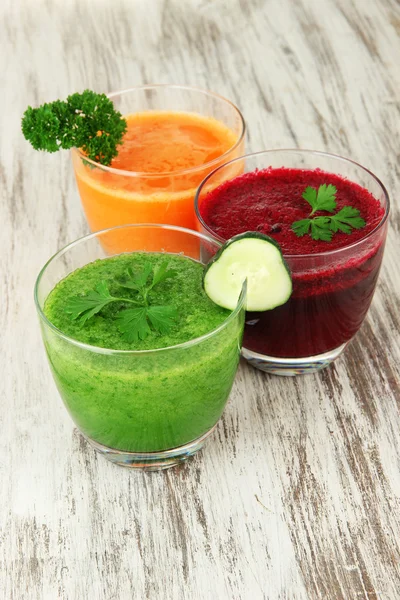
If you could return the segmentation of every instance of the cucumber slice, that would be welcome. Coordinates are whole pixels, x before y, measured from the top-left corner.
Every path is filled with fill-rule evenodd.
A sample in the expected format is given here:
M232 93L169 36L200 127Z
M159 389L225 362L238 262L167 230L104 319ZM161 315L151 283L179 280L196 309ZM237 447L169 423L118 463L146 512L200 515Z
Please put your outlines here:
M213 302L222 307L232 310L236 307L244 280L247 279L247 310L259 312L273 309L287 302L292 292L292 281L289 268L276 241L266 235L256 232L247 232L233 237L225 243L207 265L203 277L203 285L206 293Z

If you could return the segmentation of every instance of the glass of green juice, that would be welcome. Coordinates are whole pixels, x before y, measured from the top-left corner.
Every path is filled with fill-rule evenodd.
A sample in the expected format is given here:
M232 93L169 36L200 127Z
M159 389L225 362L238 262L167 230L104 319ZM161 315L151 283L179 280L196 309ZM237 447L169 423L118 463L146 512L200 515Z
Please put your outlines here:
M136 224L116 227L88 235L66 246L50 259L39 274L35 287L35 300L45 347L52 373L59 392L77 428L95 450L116 464L150 470L164 469L182 462L200 449L215 427L223 411L232 387L240 355L244 324L246 288L244 284L235 310L229 311L214 304L205 294L202 284L204 264L218 250L220 243L200 233L175 226L147 224ZM118 314L132 308L131 300L139 298L135 290L123 286L127 272L140 277L148 269L148 283L160 267L174 272L151 289L148 296L153 306L173 305L175 312L173 323L167 331L153 328L151 320L146 338L128 339L120 332ZM84 323L72 318L67 309L72 298L87 298L100 283L106 286L109 293L120 300L111 302ZM118 236L118 253L112 253L114 237Z

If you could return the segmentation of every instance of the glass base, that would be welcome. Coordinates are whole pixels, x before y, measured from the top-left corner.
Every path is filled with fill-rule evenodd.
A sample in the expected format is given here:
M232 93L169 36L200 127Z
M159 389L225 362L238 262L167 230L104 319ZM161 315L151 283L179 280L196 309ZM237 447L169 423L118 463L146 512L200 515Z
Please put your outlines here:
M185 461L199 451L203 446L206 440L212 433L217 425L215 425L202 436L184 445L177 448L155 452L129 452L111 448L101 444L81 433L92 447L96 451L110 461L120 466L148 471L155 471L167 469L175 466Z
M329 366L343 351L347 345L347 342L339 347L323 354L301 358L277 358L259 354L245 348L242 349L242 356L254 367L265 372L276 375L285 376L292 376L315 373Z

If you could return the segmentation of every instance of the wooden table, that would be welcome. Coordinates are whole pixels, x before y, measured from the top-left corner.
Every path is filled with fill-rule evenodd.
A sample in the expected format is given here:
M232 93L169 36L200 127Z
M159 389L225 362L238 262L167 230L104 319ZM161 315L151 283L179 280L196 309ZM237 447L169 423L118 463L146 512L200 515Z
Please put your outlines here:
M211 600L398 599L400 595L400 392L400 317L399 304L400 270L399 152L400 78L400 6L397 0L251 0L3 0L0 19L1 61L1 296L0 527L0 600L131 600ZM154 474L123 470L96 456L76 431L59 398L47 366L31 293L38 270L58 248L87 232L68 153L51 155L33 152L20 133L20 117L28 104L36 105L88 88L106 92L148 82L196 84L228 96L242 109L248 125L248 150L293 147L325 150L353 158L373 171L387 184L393 203L387 249L379 285L368 319L344 356L322 374L291 379L267 376L242 363L226 413L204 451L181 468Z

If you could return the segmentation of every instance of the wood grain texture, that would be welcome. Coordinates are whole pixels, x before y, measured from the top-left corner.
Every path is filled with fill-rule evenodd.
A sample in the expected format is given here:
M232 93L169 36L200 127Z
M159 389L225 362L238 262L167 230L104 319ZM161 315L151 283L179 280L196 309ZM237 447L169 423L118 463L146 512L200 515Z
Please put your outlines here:
M131 600L248 600L397 600L400 596L400 310L399 120L400 116L400 6L397 0L38 0L3 0L0 10L1 69L0 162L1 401L0 470L0 598L7 600ZM52 253L67 242L87 232L67 152L52 156L33 152L20 133L20 117L27 104L39 104L88 87L104 92L148 82L193 84L220 92L240 105L248 125L248 149L296 147L325 150L350 157L371 169L387 184L393 203L387 249L379 285L370 313L359 335L335 366L318 375L292 379L265 376L242 363L226 413L202 454L178 469L156 474L131 473L99 459L76 432L59 398L45 360L31 293L37 272Z

